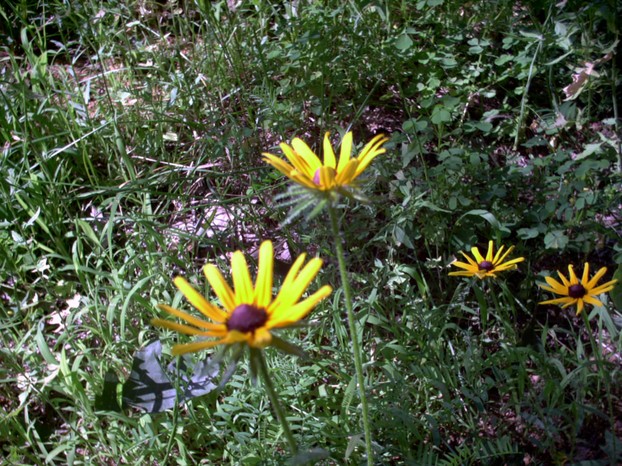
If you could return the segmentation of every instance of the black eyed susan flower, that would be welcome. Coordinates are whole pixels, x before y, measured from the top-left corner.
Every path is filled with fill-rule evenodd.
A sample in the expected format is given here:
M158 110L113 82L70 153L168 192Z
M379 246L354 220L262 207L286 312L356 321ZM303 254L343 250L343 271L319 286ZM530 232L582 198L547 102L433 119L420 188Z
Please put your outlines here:
M270 153L263 153L264 160L292 180L308 189L325 193L337 191L346 195L350 194L346 188L355 188L357 179L370 164L375 157L386 152L381 146L389 139L383 135L378 135L365 145L358 157L351 158L353 139L352 132L348 132L343 138L341 144L339 159L337 160L327 132L323 143L324 159L323 163L304 141L298 138L292 140L291 146L285 143L279 144L289 163Z
M558 270L558 274L561 280L561 283L551 277L544 277L548 285L539 284L540 288L553 293L564 297L539 302L539 304L561 304L563 309L576 303L578 316L583 310L586 302L595 306L603 306L602 302L594 297L598 295L609 291L615 287L617 279L609 281L599 286L595 286L607 271L606 267L602 268L589 280L589 263L585 262L581 280L578 280L572 265L568 265L569 277L567 278Z
M257 277L254 286L242 251L235 251L231 259L231 272L233 284L232 289L215 265L209 264L204 267L204 274L221 303L222 308L211 303L197 291L182 277L175 278L174 283L192 305L206 317L209 321L197 317L167 305L159 304L159 308L186 322L186 325L158 318L152 320L151 324L177 331L183 334L212 338L174 346L172 352L176 355L199 351L216 345L242 343L252 348L264 348L272 343L272 330L287 327L301 320L322 300L333 291L327 284L303 300L300 299L308 286L318 273L322 264L322 260L314 257L303 267L306 255L302 254L292 265L278 294L274 297L272 292L273 278L273 247L271 241L264 241L260 247Z
M494 248L492 239L489 243L488 250L485 259L476 247L471 248L471 252L474 258L469 257L467 254L461 251L461 254L466 258L467 262L454 261L450 264L465 270L449 272L449 276L465 276L469 277L476 276L480 279L491 277L496 278L496 274L508 270L515 269L517 263L524 261L523 257L512 259L504 262L507 257L513 250L514 246L509 247L504 254L502 245L494 255Z

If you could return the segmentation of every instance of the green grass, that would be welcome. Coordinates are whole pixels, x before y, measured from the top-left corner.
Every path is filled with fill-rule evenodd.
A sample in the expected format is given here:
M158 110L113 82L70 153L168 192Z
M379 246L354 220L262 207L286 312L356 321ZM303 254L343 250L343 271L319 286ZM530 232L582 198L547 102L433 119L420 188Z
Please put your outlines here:
M372 203L345 202L342 226L365 357L368 396L378 464L437 465L616 465L621 459L622 305L620 286L603 298L604 308L588 308L589 324L571 311L536 304L551 297L537 288L544 275L589 261L594 271L605 265L622 280L620 81L620 55L607 58L619 36L620 6L615 2L510 2L437 0L369 2L243 2L233 10L224 2L74 2L24 0L0 9L0 282L0 464L284 464L288 446L261 386L253 384L245 361L222 390L189 401L177 410L148 415L132 408L117 412L96 410L95 399L102 393L106 372L127 379L135 351L161 337L167 363L176 335L150 326L159 302L190 309L171 281L179 273L208 293L200 268L209 261L226 268L226 252L253 249L262 238L286 243L293 256L306 251L326 259L317 283L333 283L336 292L311 315L314 326L285 334L311 354L308 362L267 349L267 358L297 441L303 449L322 448L331 456L318 464L362 464L364 450L347 325L328 219L321 215L306 224L300 217L283 226L289 212L274 198L287 190L282 176L261 161L261 151L279 152L278 143L300 136L319 152L325 130L336 137L351 128L359 147L380 131L391 135L386 154L374 160L364 190ZM453 257L475 245L486 245L489 239L517 246L515 254L526 257L519 269L485 285L447 276ZM587 61L597 70L573 100L562 91Z

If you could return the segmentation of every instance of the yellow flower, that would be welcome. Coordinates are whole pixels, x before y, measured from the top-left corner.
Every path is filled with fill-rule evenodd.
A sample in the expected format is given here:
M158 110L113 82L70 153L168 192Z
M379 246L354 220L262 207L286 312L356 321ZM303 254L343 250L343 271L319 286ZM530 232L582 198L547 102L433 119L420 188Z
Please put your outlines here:
M353 139L352 132L348 132L343 138L341 145L339 159L337 160L327 132L323 141L324 162L315 154L305 142L298 138L292 140L291 146L285 143L279 144L289 163L270 153L263 153L264 160L292 180L307 188L315 191L326 192L336 191L348 195L346 188L351 187L356 187L356 180L370 164L375 157L387 151L380 147L389 139L382 134L376 136L367 144L356 158L351 158Z
M504 245L500 247L495 255L494 250L493 242L491 239L485 259L480 253L477 247L472 247L471 252L475 260L462 251L461 253L469 263L455 261L450 264L465 270L448 273L451 276L465 276L469 277L476 276L480 279L488 277L496 278L497 273L516 268L517 263L524 261L524 257L521 257L504 262L506 258L513 250L514 246L509 247L503 254Z
M569 278L567 278L558 270L558 274L561 280L561 283L550 277L544 277L549 286L543 284L539 284L540 288L553 293L564 297L539 302L539 304L562 304L562 309L577 303L577 309L576 316L581 313L586 302L595 306L603 306L602 302L595 298L595 296L609 291L614 288L617 279L609 281L597 287L597 283L607 271L606 267L602 268L589 280L589 263L585 262L583 273L581 280L579 281L575 273L572 265L568 265Z
M322 265L322 260L314 257L302 268L306 255L302 254L292 265L278 294L273 298L272 290L273 278L273 247L271 241L265 241L260 245L258 271L254 286L242 251L234 252L231 259L231 272L233 283L233 289L229 286L216 266L209 264L204 267L204 274L221 303L224 309L211 303L197 291L182 277L175 278L174 283L192 305L211 321L195 317L185 312L163 304L157 307L185 321L188 325L157 318L152 320L151 324L177 331L183 334L215 338L184 344L174 345L172 353L176 355L199 351L222 344L244 343L253 348L263 348L271 344L272 340L271 330L290 326L305 317L318 303L333 291L327 284L301 302L300 299L308 286L318 273Z

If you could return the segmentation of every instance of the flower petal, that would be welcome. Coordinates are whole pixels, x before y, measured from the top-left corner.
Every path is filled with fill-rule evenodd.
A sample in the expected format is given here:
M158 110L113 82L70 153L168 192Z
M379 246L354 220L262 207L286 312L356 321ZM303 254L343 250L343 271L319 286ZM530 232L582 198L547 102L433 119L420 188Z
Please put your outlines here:
M222 304L228 312L233 312L236 306L235 295L233 291L216 266L212 264L207 264L203 269L204 274L206 277L214 292L220 300Z
M306 253L302 253L290 267L281 287L281 292L286 289L288 289L295 280L298 275L301 268L306 258Z
M506 255L510 253L513 248L513 247L508 248L508 249L503 257L500 256L504 249L504 247L502 244L494 255L493 259L490 261L494 264L497 264L501 262L505 256Z
M486 261L493 263L493 257L494 245L492 240L490 240L489 243L487 252L486 257Z
M586 284L588 283L589 275L589 264L587 261L584 265L584 267L581 282L583 285L583 286L587 288Z
M324 286L307 298L294 306L288 307L281 306L278 311L273 314L270 320L269 325L273 328L280 328L288 326L302 319L321 301L331 294L332 290L332 287L328 285L324 285Z
M264 156L263 160L267 163L271 165L283 174L289 178L291 172L295 170L294 167L284 161L278 157L268 153L261 154Z
M361 174L371 163L375 157L386 152L386 149L380 147L389 140L387 137L382 134L379 134L372 139L363 149L357 158L359 162L359 166L357 169L357 176Z
M480 269L477 265L469 264L462 262L455 260L457 261L452 262L450 265L459 267L469 271L476 272Z
M310 148L305 142L298 138L294 138L291 144L296 153L306 161L310 169L309 174L313 173L323 165L318 157Z
M333 168L324 166L319 169L320 179L320 184L323 190L329 190L335 186L335 171Z
M336 159L334 151L331 143L329 137L330 133L326 131L324 138L323 144L324 166L329 167L336 169Z
M199 341L190 343L175 345L172 349L172 354L176 356L199 351L216 346L225 342L225 338L218 340L211 340Z
M378 136L367 144L361 153L358 158L359 164L357 168L357 176L359 176L371 163L377 156L385 153L386 149L379 147L383 144L389 139L381 137L377 144L372 148L371 145Z
M475 259L478 264L484 261L484 259L482 255L480 253L478 247L472 247L471 250L471 252Z
M288 308L298 301L308 286L318 273L322 265L322 260L319 258L312 258L309 262L301 271L299 275L295 277L294 281L290 283L287 287L283 286L280 293L270 306L268 313L271 314L278 313L283 308Z
M244 255L240 250L233 253L231 260L231 270L235 293L235 301L236 307L241 304L248 304L253 303L254 297L254 292L252 283L247 264Z
M584 271L584 275L582 283L588 292L593 288L594 288L597 283L604 275L607 271L607 267L603 267L590 279L588 281ZM588 265L586 262L586 267L584 270L587 270Z
M202 329L213 330L220 329L224 326L221 324L216 324L202 320L202 319L195 317L185 312L164 304L160 304L156 307L168 313L185 321L190 324Z
M470 264L478 269L479 269L479 267L478 262L477 262L470 257L465 253L462 251L459 252L467 259L467 260Z
M259 308L267 308L271 301L272 297L273 263L273 247L271 241L265 241L260 245L258 269L256 280L254 302Z
M511 269L515 269L517 263L524 261L524 257L519 257L503 263L497 265L494 270L497 272L506 270Z
M158 318L151 319L151 325L162 327L187 335L215 336L223 335L222 331L215 332L211 331L207 331L176 322Z
M219 309L211 304L198 292L182 277L178 276L174 280L175 285L195 308L199 310L203 314L216 322L224 322L226 319L226 315Z
M595 306L599 307L603 306L603 303L599 300L594 297L589 295L585 295L582 299L586 302Z
M351 159L343 168L342 170L337 173L336 180L337 184L341 186L346 186L351 184L357 176L356 174L359 163L356 159Z
M454 271L456 272L451 272L447 274L450 276L464 276L469 277L473 276L477 274L476 272L468 271Z
M340 152L338 164L337 168L337 172L341 172L345 167L349 161L351 156L353 141L353 136L352 132L347 132L343 138L341 142Z
M514 246L512 246L508 248L502 256L498 258L498 262L494 262L493 260L493 263L503 263L503 262L510 253L514 250ZM525 259L522 257L521 256L520 261L522 261ZM497 256L499 253L498 251L498 253Z
M558 298L539 302L538 304L562 304L569 305L574 304L577 300L576 298L566 297L561 297L563 298Z
M545 277L546 282L548 283L553 290L554 293L562 295L568 295L568 286L564 285L565 284L560 283L551 277L546 276L548 277Z
M299 154L291 147L285 143L281 143L280 146L284 154L294 167L298 171L305 174L312 178L314 173L317 168L314 169L312 163ZM318 158L316 166L317 165L319 169L320 162ZM314 157L317 159L317 156Z
M609 291L613 289L618 280L614 279L599 286L590 290L589 293L591 295L598 295Z
M559 278L560 276L561 281L566 288L570 287L571 285L570 281L560 272L562 271L557 271Z
M313 182L312 178L311 178L302 173L298 171L294 171L289 176L292 180L308 188L316 190L320 187Z

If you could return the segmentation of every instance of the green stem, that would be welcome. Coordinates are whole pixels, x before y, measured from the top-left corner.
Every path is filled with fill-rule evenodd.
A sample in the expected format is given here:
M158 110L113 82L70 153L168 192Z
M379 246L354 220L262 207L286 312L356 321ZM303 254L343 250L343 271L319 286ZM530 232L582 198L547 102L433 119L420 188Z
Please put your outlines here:
M610 424L611 434L615 432L615 418L612 400L611 387L609 376L609 372L605 368L605 361L602 355L602 344L596 342L592 330L588 315L588 311L585 308L582 313L584 322L588 333L592 350L597 366L598 379L597 392L600 392L600 386L601 374L605 374L604 381L606 389L606 397ZM617 442L613 442L614 450ZM616 458L615 450L612 458ZM589 362L589 357L585 357ZM599 336L600 334L600 327L599 329Z
M268 368L262 350L256 350L255 355L258 367L258 371L263 381L269 398L283 429L284 433L289 445L292 455L294 455L299 451L295 440L292 434L282 406L279 401L278 397L268 371Z
M173 424L170 430L170 434L165 450L164 458L168 459L172 449L177 432L179 417L180 393L182 393L181 388L179 385L181 378L180 365L181 359L179 356L176 360L176 364L175 369L176 373L175 378L175 401L173 411Z
M618 172L622 173L622 128L620 124L620 116L618 110L617 98L616 92L617 84L617 67L615 57L612 61L612 69L611 90L613 109L615 125L617 137ZM616 42L618 38L618 34L616 32Z
M589 338L593 356L597 367L597 372L600 374L603 369L602 365L601 350L600 346L596 343L588 316L588 311L584 308L582 315L584 322ZM597 389L600 393L600 376L597 380L598 385ZM588 369L590 368L589 361L589 355L586 354L586 361L588 364Z
M521 101L518 125L517 126L513 149L517 150L518 145L523 132L523 124L525 117L525 112L528 95L533 75L536 59L542 46L544 38L540 38L537 45L536 50L532 58L523 94Z
M350 334L352 341L352 348L359 391L363 414L363 422L368 466L372 466L374 462L373 456L371 432L369 419L368 404L365 389L365 384L359 338L353 308L351 290L346 267L338 220L337 213L333 204L329 203L328 209L331 221L332 231L335 242L336 253L338 260L347 313Z

